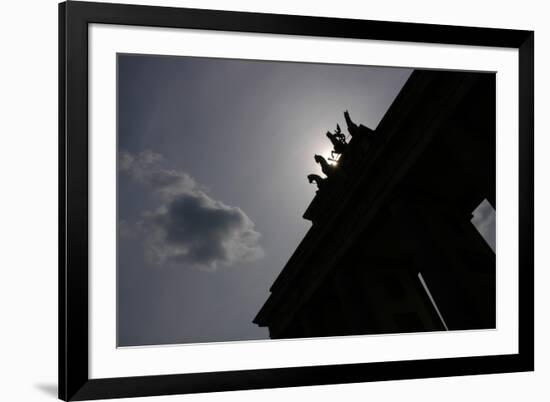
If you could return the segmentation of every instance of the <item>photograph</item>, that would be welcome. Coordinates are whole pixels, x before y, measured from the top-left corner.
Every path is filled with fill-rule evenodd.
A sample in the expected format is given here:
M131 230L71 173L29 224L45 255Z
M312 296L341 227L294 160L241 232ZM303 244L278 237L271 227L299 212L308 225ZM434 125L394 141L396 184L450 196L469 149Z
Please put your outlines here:
M116 54L117 188L116 347L132 347L326 337L383 335L433 331L487 331L496 330L496 76L495 72L407 68L400 67L126 53Z
M58 13L58 318L58 398L66 400L139 397L392 381L527 372L535 370L534 249L534 32L527 23L522 30L506 21L493 25L451 18L440 22L416 15L401 21L389 16L270 12L70 1L59 4ZM493 386L486 386L487 397L494 397ZM418 393L407 390L393 400Z

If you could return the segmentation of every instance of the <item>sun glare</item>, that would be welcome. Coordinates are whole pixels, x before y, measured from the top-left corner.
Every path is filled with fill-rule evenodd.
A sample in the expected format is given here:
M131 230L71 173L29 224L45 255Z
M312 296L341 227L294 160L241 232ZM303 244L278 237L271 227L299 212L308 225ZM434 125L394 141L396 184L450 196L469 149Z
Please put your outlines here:
M324 157L330 165L337 165L337 161L335 160L339 157L336 155L334 155L334 157L331 155L332 147L328 146L328 147L323 148L323 150L318 154Z

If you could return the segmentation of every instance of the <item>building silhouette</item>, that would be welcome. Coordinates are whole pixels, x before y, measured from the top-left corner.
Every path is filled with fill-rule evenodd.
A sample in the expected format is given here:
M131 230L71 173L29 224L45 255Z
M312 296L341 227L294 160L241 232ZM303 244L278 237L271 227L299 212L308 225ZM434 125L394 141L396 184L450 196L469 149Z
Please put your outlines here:
M316 155L324 175L307 176L320 188L303 216L313 224L271 287L269 297L253 321L258 325L269 328L270 338L288 338L495 328L495 254L471 222L472 212L485 199L495 208L495 74L488 73L453 72L415 70L375 130L354 123L346 111L347 138L338 125L335 133L326 133L334 147L335 164Z

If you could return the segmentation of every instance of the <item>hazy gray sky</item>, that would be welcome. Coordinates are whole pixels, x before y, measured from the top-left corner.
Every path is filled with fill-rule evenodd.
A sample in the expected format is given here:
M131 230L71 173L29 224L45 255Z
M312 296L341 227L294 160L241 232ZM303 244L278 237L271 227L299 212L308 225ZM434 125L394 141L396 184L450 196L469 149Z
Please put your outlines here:
M334 129L337 123L344 127L343 111L347 109L354 120L374 129L412 71L407 69L181 57L118 55L118 129L119 161L118 328L119 346L134 345L242 340L268 338L267 331L252 324L252 320L269 295L268 289L310 226L301 216L314 196L315 186L307 183L306 174L320 172L312 157L317 153L328 156L331 148L324 132Z

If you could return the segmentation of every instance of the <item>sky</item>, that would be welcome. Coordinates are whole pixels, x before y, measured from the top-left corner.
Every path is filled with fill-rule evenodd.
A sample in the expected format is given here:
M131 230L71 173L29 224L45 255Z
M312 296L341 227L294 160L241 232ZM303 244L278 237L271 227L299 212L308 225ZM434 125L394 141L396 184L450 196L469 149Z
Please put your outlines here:
M339 124L345 128L343 111L348 110L354 120L374 129L411 73L409 69L224 59L141 55L118 55L118 141L119 163L118 186L118 346L267 339L267 331L251 322L269 295L269 288L311 225L301 217L315 194L315 185L307 183L306 175L320 172L313 158L316 153L329 156L331 147L325 133Z
M251 322L269 295L269 288L309 228L311 223L301 218L316 192L316 186L307 182L306 175L321 172L313 157L315 153L330 157L331 144L324 134L338 125L345 127L343 111L348 109L353 120L374 130L413 70L408 69L265 61L142 55L118 55L118 200L117 337L119 346L231 341L269 338L267 330ZM474 213L474 224L494 238L494 212L489 205L483 205Z

